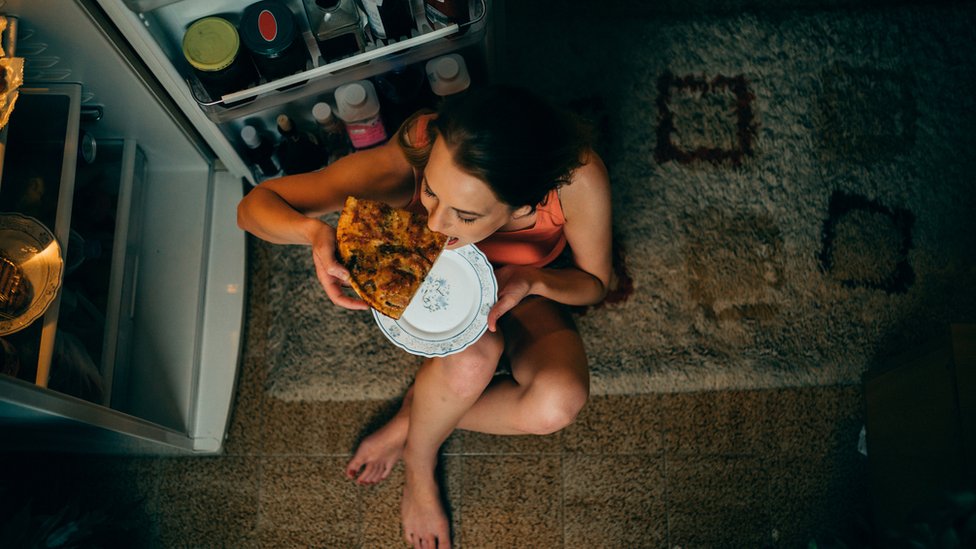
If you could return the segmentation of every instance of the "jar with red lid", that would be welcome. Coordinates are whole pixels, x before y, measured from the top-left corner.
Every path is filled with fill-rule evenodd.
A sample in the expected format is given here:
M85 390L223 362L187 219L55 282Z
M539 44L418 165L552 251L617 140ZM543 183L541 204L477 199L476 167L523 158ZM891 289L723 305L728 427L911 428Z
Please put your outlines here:
M221 96L249 88L257 84L259 76L247 55L241 51L239 34L233 24L223 18L211 16L196 21L189 26L183 37L182 48L184 56L211 100L219 100Z
M240 24L241 38L260 74L269 82L306 70L309 54L292 13L283 3L271 0L263 0L248 6L243 12Z

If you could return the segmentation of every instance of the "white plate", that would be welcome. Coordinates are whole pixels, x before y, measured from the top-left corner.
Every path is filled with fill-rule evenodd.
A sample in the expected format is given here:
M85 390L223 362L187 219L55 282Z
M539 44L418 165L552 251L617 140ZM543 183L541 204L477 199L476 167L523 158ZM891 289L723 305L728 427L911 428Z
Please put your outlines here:
M412 354L428 357L446 356L463 350L478 340L487 329L487 314L497 299L497 284L492 267L483 253L472 244L456 249L443 251L399 320L394 320L373 309L373 315L385 336L396 345Z
M63 262L59 244L48 228L34 218L15 213L0 214L0 252L22 268L33 289L33 298L26 310L17 317L11 318L0 316L0 335L7 335L23 329L43 314L54 300L62 281Z

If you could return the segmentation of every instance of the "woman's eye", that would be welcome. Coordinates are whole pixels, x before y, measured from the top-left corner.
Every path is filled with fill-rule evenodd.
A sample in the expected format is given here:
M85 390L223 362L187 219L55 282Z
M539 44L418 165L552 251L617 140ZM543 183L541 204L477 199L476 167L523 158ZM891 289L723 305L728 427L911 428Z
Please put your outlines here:
M476 220L476 218L466 218L459 215L458 214L458 218L462 223L471 224L469 223L474 223Z
M436 195L431 191L427 185L424 185L422 189L423 189L424 194L430 197L436 197Z

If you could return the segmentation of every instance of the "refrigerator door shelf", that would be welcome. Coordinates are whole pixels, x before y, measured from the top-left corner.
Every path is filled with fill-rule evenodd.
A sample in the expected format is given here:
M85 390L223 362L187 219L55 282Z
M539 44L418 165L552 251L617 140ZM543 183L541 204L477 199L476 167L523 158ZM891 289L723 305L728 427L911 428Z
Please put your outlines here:
M459 27L455 24L450 26L369 50L357 55L349 57L299 73L294 74L274 81L222 96L220 100L208 103L200 103L206 107L223 107L265 95L272 94L283 89L312 80L331 76L335 73L348 68L367 63L373 60L396 54L413 47L432 42L456 33Z
M3 163L0 197L3 209L36 218L53 233L59 244L62 263L67 251L72 212L78 139L81 86L76 84L56 84L44 87L28 86L20 88L21 96L8 124L4 154L0 159ZM22 374L34 372L33 381L42 388L48 385L50 368L54 357L55 340L62 294L60 289L42 317L9 337L21 351L21 362L28 361Z
M362 53L319 66L320 57L317 44L304 15L304 8L300 0L284 0L292 12L302 16L296 18L314 66L308 70L225 95L215 100L208 98L182 54L182 34L190 23L202 17L218 15L236 23L240 13L248 4L248 0L218 0L204 3L119 0L96 0L184 111L192 109L202 113L207 120L216 124L228 122L314 95L330 92L346 82L373 77L405 65L425 60L481 43L486 35L488 6L487 0L477 0L474 18L468 22L432 29L421 10L416 15L418 34L398 42L373 40ZM221 139L217 152L226 145ZM202 130L206 138L209 131ZM225 161L230 167L235 163Z

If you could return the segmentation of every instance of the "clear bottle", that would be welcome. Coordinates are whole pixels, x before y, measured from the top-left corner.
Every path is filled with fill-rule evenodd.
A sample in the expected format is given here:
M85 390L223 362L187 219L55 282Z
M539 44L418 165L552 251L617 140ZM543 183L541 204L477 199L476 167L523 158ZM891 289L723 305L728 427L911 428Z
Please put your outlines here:
M430 60L426 65L426 71L431 89L436 95L443 97L463 92L470 86L471 80L463 57L458 54L449 54Z
M387 139L387 132L380 114L380 105L373 84L367 80L361 80L348 83L336 89L335 94L338 116L344 122L349 139L355 149L369 148L380 144Z
M289 116L281 113L276 119L278 131L281 135L281 139L277 147L277 158L285 174L294 174L310 172L321 168L325 163L326 157L316 137L310 133L302 130L295 125Z
M415 27L415 22L411 4L411 0L360 0L361 6L367 17L373 36L379 39L398 39L410 36Z
M350 152L350 147L344 125L334 114L331 105L326 102L318 102L313 106L312 115L319 127L320 141L323 145L328 153L330 163L335 160L344 156Z
M315 37L321 54L326 63L352 55L364 50L366 46L366 38L361 14L354 0L304 0L304 5L312 33Z
M247 148L246 153L247 159L253 164L257 166L260 174L265 177L270 177L275 175L281 171L275 163L273 158L274 152L274 147L269 140L263 139L256 127L249 125L245 125L240 132L241 138Z
M460 24L466 23L470 20L468 0L424 0L424 9L426 18L433 28L441 28L455 23Z

